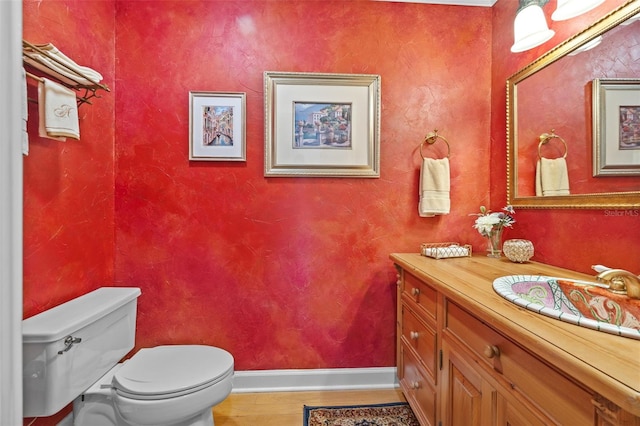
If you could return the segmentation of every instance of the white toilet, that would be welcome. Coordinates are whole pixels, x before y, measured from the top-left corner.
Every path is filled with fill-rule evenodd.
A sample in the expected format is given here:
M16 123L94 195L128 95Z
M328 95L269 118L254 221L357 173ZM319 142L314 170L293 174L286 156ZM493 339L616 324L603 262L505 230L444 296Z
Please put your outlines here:
M212 408L231 393L235 361L230 353L219 348L200 345L172 345L141 349L124 363L118 363L135 345L137 299L141 293L139 288L104 287L43 312L23 321L23 387L24 417L38 417L54 415L72 401L74 425L81 426L145 425L162 426L213 426Z

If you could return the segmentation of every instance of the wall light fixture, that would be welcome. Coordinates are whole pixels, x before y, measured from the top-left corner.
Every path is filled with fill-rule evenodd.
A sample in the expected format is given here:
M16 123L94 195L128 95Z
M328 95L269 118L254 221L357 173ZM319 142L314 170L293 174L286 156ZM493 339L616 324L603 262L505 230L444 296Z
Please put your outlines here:
M543 44L554 36L555 32L549 29L544 13L540 4L534 1L522 0L521 7L518 11L514 23L514 43L510 50L515 53L522 52Z
M596 47L601 43L603 39L602 35L601 35L579 47L567 55L570 56L574 56L578 54L592 49Z
M556 9L553 13L551 17L552 20L557 21L567 20L587 12L604 3L604 0L558 0Z

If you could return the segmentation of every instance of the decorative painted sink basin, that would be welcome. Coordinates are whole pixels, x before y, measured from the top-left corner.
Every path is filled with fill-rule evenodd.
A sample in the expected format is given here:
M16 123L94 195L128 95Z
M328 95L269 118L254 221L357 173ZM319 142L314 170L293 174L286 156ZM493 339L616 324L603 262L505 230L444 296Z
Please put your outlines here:
M612 293L599 283L534 275L514 275L497 278L493 283L493 288L501 296L517 305L538 313L557 319L584 327L622 336L640 340L640 300Z

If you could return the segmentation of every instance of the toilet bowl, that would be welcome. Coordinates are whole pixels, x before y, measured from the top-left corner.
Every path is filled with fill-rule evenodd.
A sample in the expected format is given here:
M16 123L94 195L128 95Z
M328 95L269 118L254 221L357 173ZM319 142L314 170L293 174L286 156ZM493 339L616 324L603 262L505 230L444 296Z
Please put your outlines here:
M213 426L212 408L226 398L231 391L234 371L234 358L226 351L216 347L200 345L172 345L141 349L125 362L119 362L134 346L137 299L141 293L138 288L102 288L23 321L23 411L25 417L51 416L73 401L74 426Z
M229 353L216 347L193 345L175 345L141 349L130 359L112 369L90 388L74 401L74 422L78 425L105 426L109 425L190 426L200 426L213 425L211 407L216 405L226 398L232 389L233 369L233 358Z

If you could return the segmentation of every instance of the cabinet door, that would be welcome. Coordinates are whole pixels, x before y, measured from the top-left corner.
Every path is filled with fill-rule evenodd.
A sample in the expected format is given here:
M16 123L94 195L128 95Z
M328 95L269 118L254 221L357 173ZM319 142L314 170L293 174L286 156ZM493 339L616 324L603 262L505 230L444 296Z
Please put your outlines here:
M506 395L498 393L498 408L497 425L508 426L544 426L555 425L557 424L530 407L527 407L517 399L504 397Z
M496 402L496 392L482 377L480 373L472 367L472 363L467 362L468 357L461 348L456 348L443 339L442 345L443 349L442 389L443 395L443 424L450 426L485 426L495 424Z
M495 377L498 373L487 368L481 363L475 354L454 341L454 338L444 336L443 341L443 388L445 404L444 415L444 424L450 426L479 425L510 426L546 426L559 424L544 414L525 397L512 389L504 386Z

